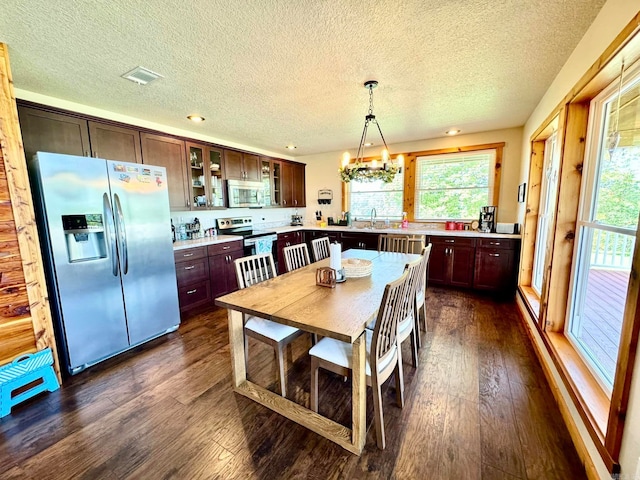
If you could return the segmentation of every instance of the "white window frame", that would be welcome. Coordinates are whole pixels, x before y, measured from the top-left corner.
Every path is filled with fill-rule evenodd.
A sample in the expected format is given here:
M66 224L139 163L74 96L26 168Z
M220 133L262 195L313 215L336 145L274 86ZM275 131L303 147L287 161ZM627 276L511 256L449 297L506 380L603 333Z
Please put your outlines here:
M406 169L404 167L402 171L397 173L394 179L399 178L400 180L400 188L397 190L375 190L379 192L401 192L401 198L399 208L400 214L396 216L394 215L389 215L380 208L380 206L376 207L376 215L378 219L401 220L404 206L404 174ZM357 180L351 180L347 185L346 191L348 199L347 205L352 218L362 218L362 214L355 213L352 208L352 204L354 193L351 185ZM363 165L368 166L373 166L372 162L363 162ZM365 212L366 218L369 219L370 212ZM376 183L374 182L358 182L361 183ZM360 192L355 192L356 195Z
M582 302L586 292L587 283L583 272L588 266L590 255L582 251L591 246L593 233L597 230L626 234L635 236L635 230L627 229L598 223L593 221L597 199L597 182L599 162L605 142L603 125L605 105L616 98L618 93L618 81L614 81L592 100L589 112L588 128L585 152L585 167L580 190L580 198L576 223L576 247L574 248L569 288L569 301L564 324L564 336L574 348L601 387L611 397L615 375L615 371L610 383L605 377L605 373L596 365L592 361L590 356L575 338L571 332L574 312L578 304ZM622 88L621 95L632 85L637 83L640 72L640 63L629 70L625 75L626 79ZM578 317L575 322L581 322Z
M419 208L419 200L421 192L427 191L424 189L420 189L418 184L419 180L420 161L447 163L447 160L454 161L458 158L465 157L469 157L490 154L489 167L487 199L485 205L494 205L494 187L497 156L497 149L493 148L487 149L429 155L417 155L415 162L415 182L414 205L414 220L421 222L441 222L447 220L471 221L477 219L480 213L478 210L478 215L470 218L435 218L431 217L423 218L418 216ZM447 189L438 189L442 191Z

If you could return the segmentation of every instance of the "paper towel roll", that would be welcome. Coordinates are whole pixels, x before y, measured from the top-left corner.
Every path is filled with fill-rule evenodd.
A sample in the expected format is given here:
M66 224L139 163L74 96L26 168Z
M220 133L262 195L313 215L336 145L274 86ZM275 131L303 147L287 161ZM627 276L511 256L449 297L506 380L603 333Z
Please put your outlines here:
M330 268L335 270L339 270L342 268L341 261L341 244L337 243L331 243L330 246Z

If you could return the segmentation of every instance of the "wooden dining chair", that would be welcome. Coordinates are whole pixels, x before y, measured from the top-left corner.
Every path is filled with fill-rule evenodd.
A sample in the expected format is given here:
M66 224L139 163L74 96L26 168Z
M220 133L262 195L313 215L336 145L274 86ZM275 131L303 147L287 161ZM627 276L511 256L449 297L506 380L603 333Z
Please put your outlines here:
M403 253L409 253L410 237L407 235L382 234L378 236L378 251L394 252Z
M285 262L286 271L289 272L310 264L308 249L305 243L293 245L283 248L283 254Z
M409 273L405 272L400 278L386 285L378 313L374 331L365 330L366 352L366 373L367 385L372 386L374 405L374 420L376 428L377 444L380 449L385 449L385 438L381 386L395 371L396 382L396 400L399 407L404 407L404 390L401 355L397 340L397 328L399 320L407 315L409 304L407 300L407 289L409 285ZM350 375L352 368L352 344L326 337L319 341L309 352L311 356L311 392L310 407L313 411L318 412L318 376L320 368L342 375Z
M423 256L405 265L405 273L409 274L408 285L406 292L408 305L406 315L399 320L398 327L398 344L400 348L402 344L407 338L410 338L411 346L412 363L415 369L418 367L418 338L419 332L417 326L417 315L416 311L417 301L417 290L420 280Z
M418 348L421 348L421 339L420 330L427 331L425 297L426 295L428 267L432 246L430 242L422 251L422 260L419 281L416 291L416 323L418 343ZM422 328L420 324L420 323L422 323Z
M315 239L311 242L314 260L316 262L321 260L330 256L330 241L328 237L320 237L322 238Z
M284 359L284 349L286 345L304 333L302 330L265 319L245 314L244 323L245 365L248 361L248 336L264 343L271 345L274 349L278 366L278 372L281 396L286 397L286 379ZM243 289L277 276L274 261L271 253L266 253L240 258L235 260L236 275L239 289Z

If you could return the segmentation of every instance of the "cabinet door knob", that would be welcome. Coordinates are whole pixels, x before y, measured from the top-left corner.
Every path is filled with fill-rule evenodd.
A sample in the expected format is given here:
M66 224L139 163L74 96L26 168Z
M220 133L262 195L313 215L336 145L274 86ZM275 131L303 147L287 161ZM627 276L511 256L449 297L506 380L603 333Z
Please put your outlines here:
M197 292L197 289L192 289L194 290L190 290L186 292L189 295L194 293Z
M488 255L490 255L490 256L494 257L498 257L501 255L498 253L493 253Z
M184 270L191 270L195 268L195 265L191 265L191 266L184 267Z
M500 242L489 242L491 246L492 245L500 245Z

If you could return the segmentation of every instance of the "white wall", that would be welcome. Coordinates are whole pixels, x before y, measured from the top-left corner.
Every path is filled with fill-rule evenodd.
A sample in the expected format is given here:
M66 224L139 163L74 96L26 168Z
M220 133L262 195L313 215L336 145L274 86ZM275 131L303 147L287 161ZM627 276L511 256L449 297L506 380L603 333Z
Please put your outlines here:
M521 174L520 170L521 166L522 128L511 128L450 137L445 137L398 144L390 144L389 149L393 157L398 153L420 151L474 145L505 142L503 154L501 181L497 220L501 222L518 222L517 191ZM297 157L296 160L307 164L306 172L307 210L312 214L317 209L321 209L324 216L336 216L341 213L342 187L338 172L341 162L343 151L329 153ZM318 206L317 199L318 190L326 188L333 190L334 199L331 206ZM356 151L351 151L354 158Z
M609 0L604 6L533 112L524 127L520 176L520 183L526 181L529 169L530 149L530 137L615 38L640 10L640 0ZM634 369L629 407L627 414L620 457L621 473L627 478L632 478L636 472L640 450L640 386L638 379L640 372L640 357L638 355ZM585 443L591 458L601 478L611 478L577 411L574 407L567 391L562 387L560 390ZM555 373L556 384L562 385L562 381L557 373L550 358L546 354L546 362ZM541 350L546 351L534 326L530 325ZM524 205L517 210L520 223L524 217Z

